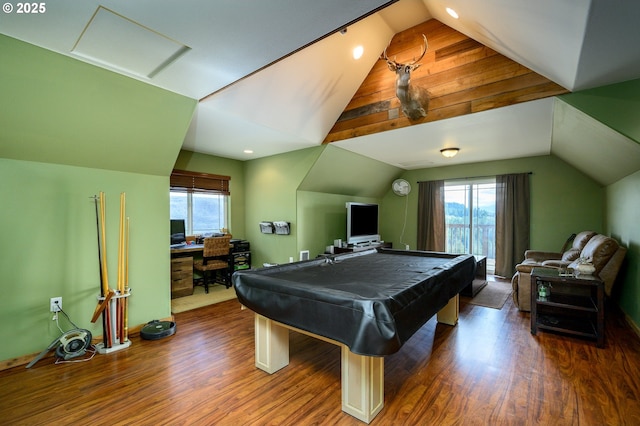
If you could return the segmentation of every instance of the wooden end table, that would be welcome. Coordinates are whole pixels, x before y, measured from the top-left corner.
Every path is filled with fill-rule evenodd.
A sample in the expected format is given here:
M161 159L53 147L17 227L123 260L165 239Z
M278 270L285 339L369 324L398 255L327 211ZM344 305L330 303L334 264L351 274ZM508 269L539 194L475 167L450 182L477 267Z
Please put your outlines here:
M538 329L554 331L572 335L594 339L598 347L604 347L604 282L596 276L582 275L561 275L559 269L545 268L533 268L531 275L531 334L536 335ZM540 285L546 286L551 290L545 298L540 296L538 290Z

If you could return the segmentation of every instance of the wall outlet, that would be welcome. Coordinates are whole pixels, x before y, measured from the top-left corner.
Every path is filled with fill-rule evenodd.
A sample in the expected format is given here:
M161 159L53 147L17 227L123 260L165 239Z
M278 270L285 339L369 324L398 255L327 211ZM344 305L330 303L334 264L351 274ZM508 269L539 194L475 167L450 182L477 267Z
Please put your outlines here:
M52 297L50 300L50 312L58 312L63 309L62 308L62 297Z

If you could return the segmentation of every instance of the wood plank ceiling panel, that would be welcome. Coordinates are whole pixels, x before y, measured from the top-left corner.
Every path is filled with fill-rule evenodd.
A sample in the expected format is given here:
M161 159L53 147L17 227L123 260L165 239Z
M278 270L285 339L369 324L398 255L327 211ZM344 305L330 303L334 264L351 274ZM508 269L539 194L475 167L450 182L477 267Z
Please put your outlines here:
M421 66L412 73L411 84L427 88L431 99L426 117L416 120L410 120L401 112L399 100L395 97L395 73L389 70L385 61L381 59L374 66L323 142L327 143L404 127L421 123L430 122L567 93L568 90L434 19L432 19L395 35L387 49L387 57L402 63L409 62L420 55L422 46L422 33L427 36L429 48L420 62Z

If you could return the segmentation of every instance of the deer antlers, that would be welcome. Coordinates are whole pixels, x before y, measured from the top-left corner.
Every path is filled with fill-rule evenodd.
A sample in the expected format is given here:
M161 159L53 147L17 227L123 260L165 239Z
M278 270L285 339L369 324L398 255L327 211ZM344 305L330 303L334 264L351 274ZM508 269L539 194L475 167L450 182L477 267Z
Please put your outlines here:
M387 63L390 69L395 72L398 69L406 66L411 67L412 70L418 68L421 64L415 64L423 58L428 48L428 42L426 37L423 33L422 36L424 41L423 48L421 55L416 59L412 60L414 61L406 64L402 64L395 61L395 56L393 60L388 58L386 51L387 48L384 49L381 59L384 59Z
M386 61L390 70L396 73L396 95L401 104L403 113L411 120L417 120L427 115L428 108L430 97L427 89L410 84L410 80L411 72L421 66L418 62L423 58L428 48L427 37L423 34L424 43L422 52L420 56L412 62L405 64L399 63L394 60L390 60L387 55L385 49L381 58Z

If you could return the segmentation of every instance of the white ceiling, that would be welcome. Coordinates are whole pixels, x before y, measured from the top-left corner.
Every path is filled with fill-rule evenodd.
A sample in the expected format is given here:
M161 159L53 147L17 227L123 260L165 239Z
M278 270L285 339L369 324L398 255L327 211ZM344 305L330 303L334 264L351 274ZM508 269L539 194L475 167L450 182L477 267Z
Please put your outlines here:
M257 158L320 144L394 34L433 18L486 45L572 91L640 78L640 50L637 46L640 2L600 0L401 0L395 3L382 0L345 1L341 0L251 0L129 1L119 0L59 0L47 3L44 14L0 13L0 33L73 57L193 98L201 99L183 145L185 149L241 160ZM554 142L554 136L583 122L577 114L563 114L564 120L553 120L555 102L548 99L338 142L337 146L407 169L554 153L563 156L566 136ZM462 149L457 157L445 161L438 154L440 148L453 145ZM352 59L351 50L357 43L365 46L365 54L358 62ZM443 10L450 6L461 15L456 21ZM601 183L609 182L612 176L595 176ZM584 138L602 136L602 132L592 132ZM254 154L243 154L243 149L252 149ZM347 27L345 35L337 31Z

